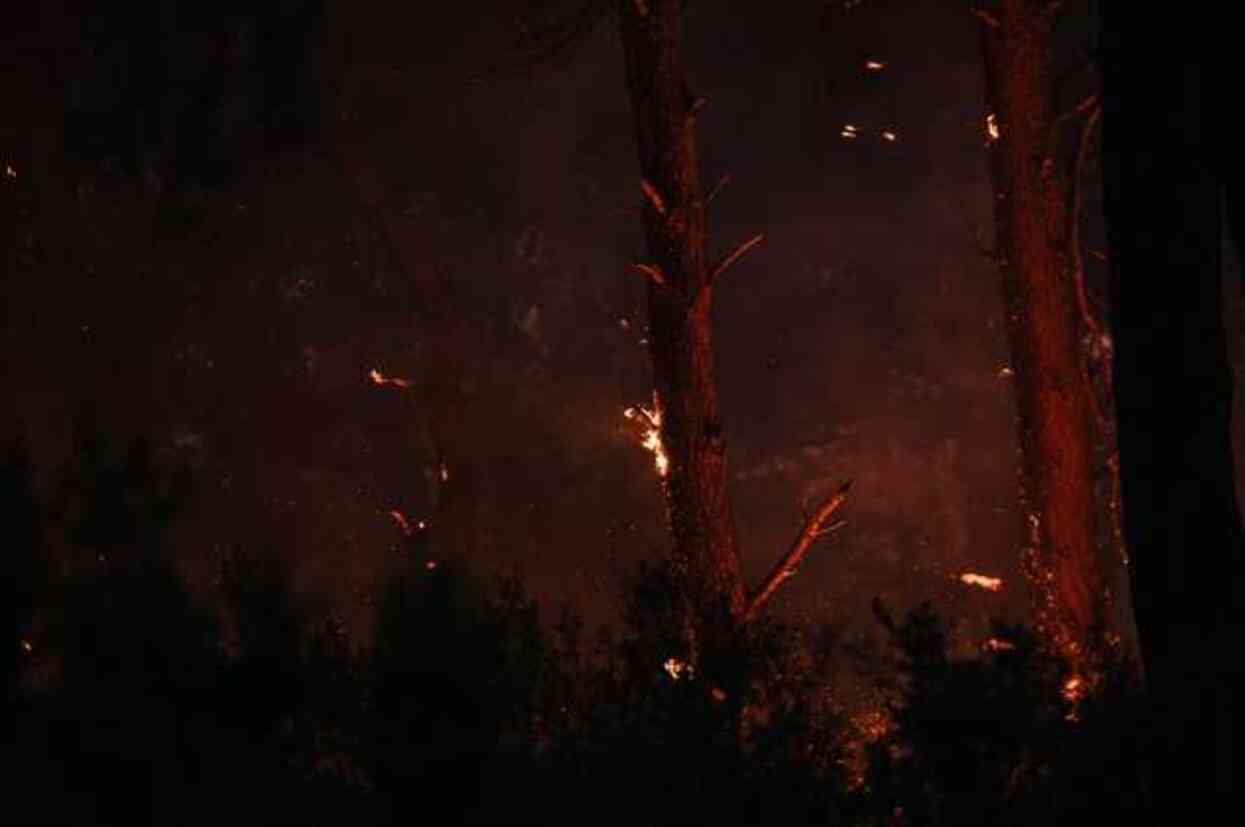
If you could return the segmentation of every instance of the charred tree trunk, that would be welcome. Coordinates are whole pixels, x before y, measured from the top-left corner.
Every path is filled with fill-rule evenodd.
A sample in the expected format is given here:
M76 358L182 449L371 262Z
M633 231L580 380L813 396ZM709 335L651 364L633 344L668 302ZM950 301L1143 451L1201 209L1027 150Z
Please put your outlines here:
M1015 381L1021 454L1021 495L1029 530L1025 566L1034 590L1036 621L1049 642L1078 669L1091 672L1118 636L1112 619L1110 563L1099 541L1098 510L1094 487L1095 459L1094 389L1086 371L1077 311L1075 258L1069 208L1072 188L1068 165L1058 157L1057 117L1052 72L1055 5L1047 0L1002 0L996 15L986 15L983 39L991 120L989 124L998 256Z
M680 46L680 0L619 0L619 14L628 83L636 131L644 200L644 216L649 262L637 268L648 278L649 341L662 443L669 462L664 481L676 571L698 615L725 615L732 623L744 613L747 595L742 577L736 531L730 496L725 444L718 409L711 332L712 267L706 256L705 206L701 188L696 139L696 102L686 86Z
M1105 205L1111 265L1111 305L1115 335L1115 382L1125 531L1130 550L1134 606L1160 742L1159 750L1165 806L1189 816L1233 793L1234 698L1242 689L1240 660L1243 554L1241 515L1235 492L1230 433L1233 387L1222 314L1221 195L1225 179L1230 193L1241 184L1232 178L1235 131L1228 104L1239 73L1227 50L1216 49L1214 34L1235 28L1209 8L1202 14L1172 14L1140 4L1107 1L1102 4Z

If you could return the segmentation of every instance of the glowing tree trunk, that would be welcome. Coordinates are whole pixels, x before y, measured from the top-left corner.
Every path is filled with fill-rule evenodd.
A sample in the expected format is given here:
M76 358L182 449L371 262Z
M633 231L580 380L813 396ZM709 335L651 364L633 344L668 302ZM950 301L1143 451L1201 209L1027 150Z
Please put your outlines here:
M1003 0L995 14L985 13L984 46L991 114L988 124L995 191L996 240L1015 381L1021 455L1021 491L1029 532L1025 563L1034 592L1037 623L1054 647L1078 669L1091 669L1115 636L1110 591L1110 566L1098 540L1094 450L1093 387L1085 370L1077 310L1077 262L1073 247L1075 214L1069 221L1072 185L1067 168L1057 157L1057 123L1052 72L1054 15L1058 4L1045 0Z
M686 87L679 42L681 1L675 0L621 0L619 12L628 83L637 135L649 262L636 267L648 280L649 339L662 444L668 463L664 478L676 571L699 610L723 612L736 619L744 612L746 599L729 488L725 443L720 422L714 372L710 311L714 268L706 258L705 204L701 189L696 141L696 101Z

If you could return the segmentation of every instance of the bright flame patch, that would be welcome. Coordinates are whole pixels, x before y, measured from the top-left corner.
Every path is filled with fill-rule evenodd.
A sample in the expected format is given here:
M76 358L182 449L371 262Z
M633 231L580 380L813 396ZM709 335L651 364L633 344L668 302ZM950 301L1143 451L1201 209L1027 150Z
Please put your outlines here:
M653 454L655 466L659 477L663 478L668 474L670 462L661 438L662 415L658 397L654 394L653 407L636 406L626 408L623 413L627 419L640 423L643 429L641 445Z
M959 581L965 584L977 587L988 591L995 592L1001 591L1003 586L1003 582L1001 578L987 576L975 573L966 572L959 575Z

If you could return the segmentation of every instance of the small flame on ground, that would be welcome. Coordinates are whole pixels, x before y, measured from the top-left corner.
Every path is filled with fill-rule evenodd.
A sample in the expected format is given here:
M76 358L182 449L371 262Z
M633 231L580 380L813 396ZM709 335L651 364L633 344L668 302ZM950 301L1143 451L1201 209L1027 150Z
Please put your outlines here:
M386 377L380 370L373 368L369 372L368 376L372 383L378 386L391 385L401 389L409 389L413 384L410 380L396 377Z
M858 137L858 132L856 127L851 124L845 124L840 134L844 139L853 140Z
M450 477L448 466L445 462L441 462L439 466L439 477L442 482L447 482Z
M978 587L991 592L997 592L1001 590L1003 586L1003 582L1001 578L987 576L975 573L966 572L959 575L959 581L965 584Z
M983 649L991 652L1010 651L1015 649L1015 645L1011 642L997 638L992 637L985 640L982 645Z
M31 642L27 640L22 640L21 645L23 650L28 653L33 651L33 646Z
M14 167L6 163L5 168L5 174L7 177L15 179L17 176L17 172Z
M865 68L870 71L880 71L885 68L885 63L880 61L870 60L865 63Z
M428 560L425 564L425 568L430 571L435 570L438 565L437 561L433 560Z
M1000 130L995 113L988 113L986 120L986 129L988 142L992 143L1000 138Z
M889 142L895 142L897 139L897 132L888 129L881 132L881 137L885 140Z

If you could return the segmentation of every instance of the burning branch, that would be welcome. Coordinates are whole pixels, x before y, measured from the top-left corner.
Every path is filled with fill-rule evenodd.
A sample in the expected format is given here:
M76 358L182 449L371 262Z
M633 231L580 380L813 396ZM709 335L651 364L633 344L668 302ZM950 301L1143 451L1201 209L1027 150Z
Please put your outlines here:
M764 239L764 234L757 235L740 244L732 251L710 269L709 280L711 284L718 276L737 261L750 250L760 244Z
M801 561L818 539L825 536L839 526L828 526L830 519L845 502L852 484L850 480L842 485L835 494L822 501L807 520L790 548L751 597L742 618L745 623L754 619L780 586L794 575Z

